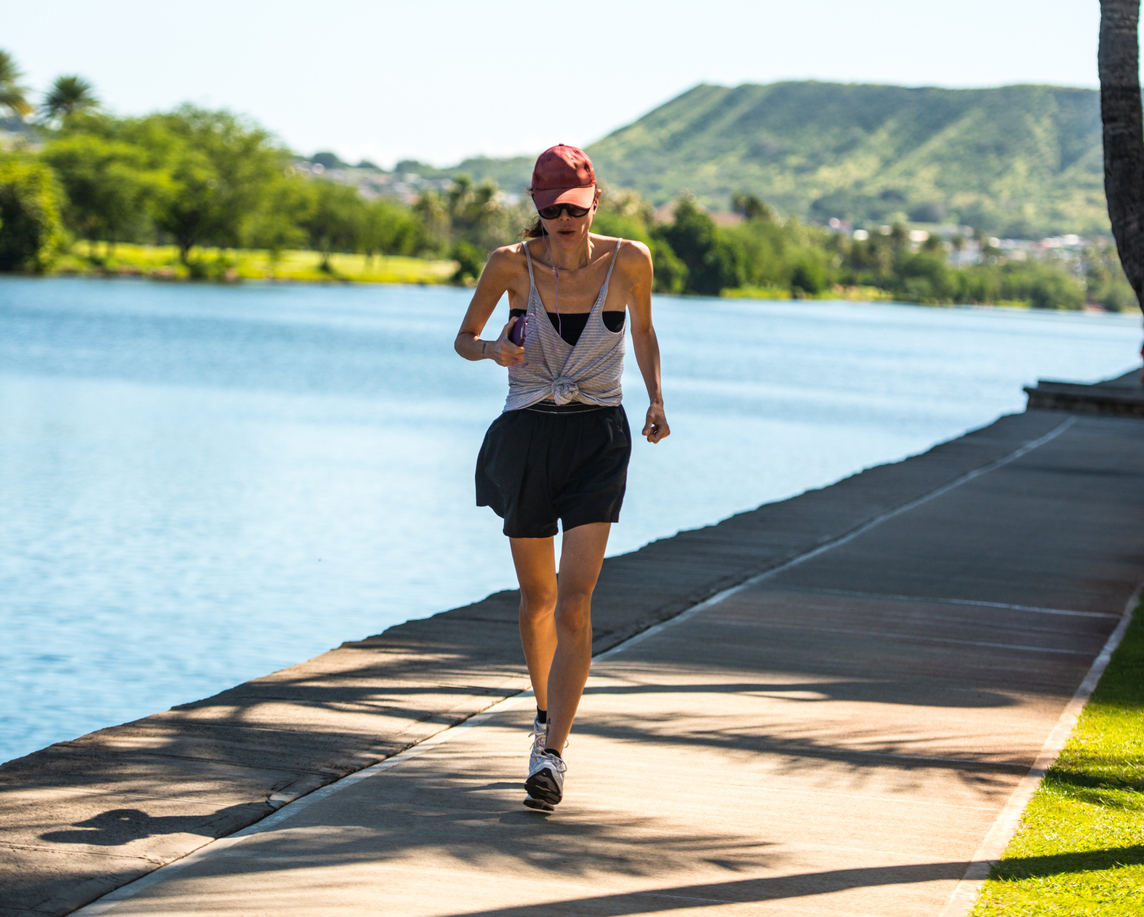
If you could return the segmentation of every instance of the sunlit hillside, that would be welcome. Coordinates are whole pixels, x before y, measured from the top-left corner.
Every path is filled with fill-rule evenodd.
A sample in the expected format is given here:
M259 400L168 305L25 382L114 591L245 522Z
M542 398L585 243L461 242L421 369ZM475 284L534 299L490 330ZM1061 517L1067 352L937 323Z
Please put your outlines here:
M1102 173L1099 96L1095 90L1033 86L970 90L792 82L768 85L698 86L588 147L602 179L612 186L635 187L655 204L665 203L689 189L708 205L725 210L733 190L757 193L783 210L824 222L831 218L865 221L961 222L1009 236L1107 232ZM491 176L515 191L528 182L528 163L520 160L470 160L457 167L478 177Z

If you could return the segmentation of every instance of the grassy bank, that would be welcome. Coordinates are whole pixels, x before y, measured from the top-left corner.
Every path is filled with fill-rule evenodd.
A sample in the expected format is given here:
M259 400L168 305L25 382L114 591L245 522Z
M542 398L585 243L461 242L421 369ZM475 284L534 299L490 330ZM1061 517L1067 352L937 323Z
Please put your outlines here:
M1144 653L1144 608L1142 604L1058 760L1051 767L1025 812L1020 828L986 884L971 917L1130 917L1144 913Z
M284 251L274 261L266 250L192 249L191 267L181 264L175 246L152 246L121 243L110 249L103 245L92 246L79 242L54 264L57 273L99 276L141 276L161 280L209 279L235 281L245 279L321 282L414 283L437 284L447 282L456 270L456 262L402 257L368 257L360 254L332 254L329 259L330 271L321 270L321 254L311 251Z
M858 286L834 285L830 289L814 295L805 294L796 296L788 289L780 287L743 287L724 289L721 294L725 298L774 300L788 300L794 298L828 300L843 300L867 302L894 301L890 292L871 286Z

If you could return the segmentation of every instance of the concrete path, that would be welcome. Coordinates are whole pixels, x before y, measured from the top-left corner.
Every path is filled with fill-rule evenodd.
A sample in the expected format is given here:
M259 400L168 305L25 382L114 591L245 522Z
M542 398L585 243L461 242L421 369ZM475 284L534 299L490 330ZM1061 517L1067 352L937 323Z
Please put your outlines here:
M1009 423L1010 448L895 502L668 624L655 627L597 660L569 749L565 802L550 816L520 806L531 709L526 698L504 701L489 714L291 804L238 837L218 841L83 910L80 914L311 915L627 915L631 914L940 915L1115 627L1144 569L1144 422L1038 411ZM866 482L867 498L878 480L899 496L931 472L905 462Z
M63 915L227 835L256 823L296 799L420 743L527 686L516 635L517 593L505 591L425 620L412 621L211 697L56 745L0 765L0 917ZM606 559L594 605L596 652L602 652L726 589L805 555L1018 450L1060 426L1068 417L1045 410L1007 417L903 462L872 468L836 484L647 545L637 552Z

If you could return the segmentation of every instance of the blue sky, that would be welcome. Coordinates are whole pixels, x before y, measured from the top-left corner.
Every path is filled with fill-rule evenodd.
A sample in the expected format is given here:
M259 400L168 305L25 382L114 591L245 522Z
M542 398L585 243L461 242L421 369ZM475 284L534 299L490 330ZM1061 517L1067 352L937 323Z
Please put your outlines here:
M0 46L14 55L32 87L40 91L61 73L79 73L93 82L106 106L120 113L142 113L186 101L248 113L301 153L330 148L355 161L366 156L388 167L402 157L449 165L468 155L531 153L558 141L586 145L701 81L727 85L797 79L970 87L1023 82L1095 87L1099 0L848 0L752 0L695 0L543 2L389 2L349 0L330 5L292 0L205 0L183 5L137 0L38 0L34 3L0 0Z

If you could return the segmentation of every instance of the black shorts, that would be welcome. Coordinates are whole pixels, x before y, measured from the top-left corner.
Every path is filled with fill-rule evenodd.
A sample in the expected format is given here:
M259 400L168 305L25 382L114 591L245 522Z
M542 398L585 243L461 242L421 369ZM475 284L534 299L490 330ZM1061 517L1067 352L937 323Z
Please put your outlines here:
M624 494L632 439L623 406L597 407L576 403L560 406L544 403L503 413L488 429L478 457L476 471L476 505L489 506L504 519L504 535L519 538L553 537L557 532L557 519L562 521L564 531L583 524L618 521Z

